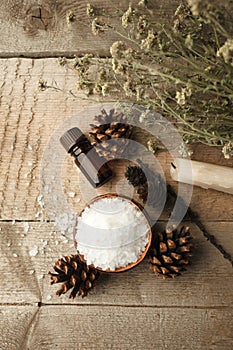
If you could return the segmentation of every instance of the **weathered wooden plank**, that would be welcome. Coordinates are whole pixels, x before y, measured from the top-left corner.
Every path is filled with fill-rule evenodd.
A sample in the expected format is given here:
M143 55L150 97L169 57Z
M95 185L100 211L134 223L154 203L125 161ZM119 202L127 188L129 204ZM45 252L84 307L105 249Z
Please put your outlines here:
M109 30L107 34L103 33L98 36L93 35L91 29L91 22L97 16L102 22L115 27L119 32L121 25L120 18L129 5L129 1L125 0L121 0L117 2L105 0L95 0L89 1L85 0L75 1L70 0L48 1L42 1L38 3L31 0L27 1L3 0L0 5L0 57L24 56L29 57L68 56L79 55L83 53L92 53L102 55L109 55L109 49L111 45L115 40L119 40L119 36L113 30ZM160 18L161 20L170 19L179 1L174 1L166 0L162 2L158 0L149 1L149 7L154 9L155 18ZM96 14L91 18L87 16L86 7L89 2L94 6ZM67 23L66 17L68 13L72 13L76 18L73 22ZM133 0L133 3L138 3L138 0Z
M12 59L9 61L1 60L1 75L4 81L2 88L1 101L1 120L0 124L1 140L1 176L0 180L1 194L1 203L4 208L1 217L5 219L12 217L16 219L22 218L27 219L35 218L35 214L39 209L36 199L39 193L39 166L45 146L49 139L45 134L50 135L59 125L66 118L70 115L74 114L83 107L83 103L71 100L68 102L63 94L38 93L37 84L41 76L53 77L64 89L66 85L66 77L64 80L64 74L70 75L58 67L55 60L49 60L52 64L48 67L45 61L23 60ZM28 208L31 213L26 214L25 209ZM70 78L75 84L75 77ZM22 216L22 209L26 215Z
M47 304L62 304L66 303L73 304L139 305L150 306L168 306L177 307L181 305L187 307L214 307L233 306L233 283L232 268L229 262L223 258L219 251L206 240L195 225L191 225L197 246L192 262L187 271L180 277L173 280L164 280L155 277L150 270L146 260L137 267L125 273L115 274L102 274L95 288L87 298L76 298L73 302L68 298L68 294L58 298L55 293L59 286L50 286L47 272L52 269L53 263L62 255L75 253L72 241L63 240L60 233L55 231L53 224L46 223L18 222L14 224L1 222L1 255L0 262L4 277L1 282L0 299L2 303L17 303L28 302L33 303L41 301Z
M0 156L1 160L0 167L0 218L4 220L18 219L22 220L34 220L38 218L37 214L41 210L36 199L40 193L39 186L40 163L46 146L53 132L72 115L76 115L83 108L91 105L91 101L67 99L65 93L48 90L44 92L37 92L38 79L43 78L50 83L54 79L62 89L68 90L75 85L75 74L57 65L55 59L38 60L20 59L2 59L0 63L0 75L2 76L0 122ZM227 194L195 187L191 204L192 208L197 211L201 218L207 220L231 220L233 216L232 196ZM67 193L76 191L76 198L71 198L67 194L67 200L78 210L83 207L83 202L77 203L76 199L83 196L78 185L78 178L76 169L71 160L68 156L63 169L64 180L63 185ZM201 145L201 153L199 145L193 159L204 160L233 167L233 160L224 160L220 150L209 148ZM168 152L163 152L156 157L161 165L166 176L167 182L176 187L175 183L171 181L169 173L170 163L172 159ZM115 184L120 181L121 176L120 167L116 165L117 178L103 191L116 191ZM87 119L83 118L80 126L87 132ZM97 108L97 113L102 108L101 104ZM187 184L187 191L191 190ZM95 193L102 193L101 189ZM167 213L163 218L167 218ZM66 175L69 170L69 176Z
M1 303L37 303L42 300L43 288L43 284L47 284L49 281L47 274L53 262L63 254L74 253L73 242L64 241L59 233L55 232L55 226L52 224L24 222L17 223L1 223L0 245L1 257L1 270L4 275L1 285Z
M18 306L0 306L0 344L1 350L15 350L20 349L24 350L29 349L23 345L29 340L29 335L34 323L37 319L39 307L35 306Z
M232 309L204 309L163 308L127 307L79 306L75 307L65 306L51 306L41 308L40 316L34 330L29 344L29 348L41 350L46 350L58 348L66 350L71 349L135 349L139 350L144 349L150 350L159 349L172 349L176 350L181 349L199 350L203 349L220 350L218 349L228 350L232 349L233 335L232 314Z

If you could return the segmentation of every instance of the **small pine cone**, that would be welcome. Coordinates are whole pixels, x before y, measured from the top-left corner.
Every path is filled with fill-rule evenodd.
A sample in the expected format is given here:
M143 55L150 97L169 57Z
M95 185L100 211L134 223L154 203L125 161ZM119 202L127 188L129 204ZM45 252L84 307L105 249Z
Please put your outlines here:
M145 164L138 160L142 167L138 166L129 166L125 172L125 176L129 182L131 184L135 187L139 198L141 199L143 203L146 203L151 206L155 208L159 208L164 205L166 198L166 184L160 175L161 174L156 174L151 170L147 164Z
M57 290L56 294L59 296L65 293L72 288L69 298L74 298L77 294L83 297L93 288L95 280L99 277L99 273L95 267L88 265L81 259L79 255L73 255L71 256L66 256L62 258L58 259L54 266L55 273L48 272L51 276L51 284L58 283L62 283L61 287Z
M164 279L168 277L173 278L181 274L181 272L185 270L185 266L189 264L189 257L192 257L191 251L194 245L191 243L192 237L190 233L190 227L184 226L179 230L175 227L172 229L167 229L166 231L159 233L154 233L153 237L153 241L150 249L149 256L149 261L151 270L157 275L163 277Z
M135 187L145 184L147 180L145 175L142 169L138 166L128 166L126 170L125 175L126 178L129 182L131 184Z
M109 111L109 115L103 108L100 115L95 116L94 120L96 124L90 124L91 128L89 135L92 145L96 147L97 152L102 156L106 157L109 155L114 155L116 154L121 155L124 153L129 141L128 140L131 133L131 129L130 125L126 124L125 125L123 113L118 113L113 109ZM114 139L121 139L120 142L116 140ZM111 142L108 141L111 140Z

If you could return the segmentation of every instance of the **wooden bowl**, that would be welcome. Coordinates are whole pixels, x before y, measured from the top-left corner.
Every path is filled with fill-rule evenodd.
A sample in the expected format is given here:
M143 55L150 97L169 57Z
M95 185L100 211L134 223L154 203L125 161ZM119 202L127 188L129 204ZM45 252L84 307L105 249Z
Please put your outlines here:
M122 199L127 201L143 214L146 221L147 221L148 227L148 240L147 245L146 245L144 250L136 262L130 263L126 266L117 268L114 270L106 269L108 270L103 270L99 267L95 267L99 270L103 272L110 273L123 272L128 270L134 267L140 263L145 257L151 244L152 238L152 231L147 216L142 211L142 207L137 203L126 196L120 196L116 194L112 193L110 193L106 194L100 195L91 200L81 212L80 211L79 217L82 216L83 211L92 204L97 201L104 198L117 198ZM76 249L78 247L78 243L75 239L75 236L74 239ZM80 254L81 258L85 261L85 259L84 255Z

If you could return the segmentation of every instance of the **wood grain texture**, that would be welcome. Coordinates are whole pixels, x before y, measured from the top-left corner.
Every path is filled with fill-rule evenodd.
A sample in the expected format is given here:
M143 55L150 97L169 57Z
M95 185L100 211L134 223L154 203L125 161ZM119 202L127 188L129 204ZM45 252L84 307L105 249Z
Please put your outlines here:
M30 306L22 305L20 306L16 305L11 307L7 306L0 306L0 344L1 350L25 350L30 348L27 347L30 337L30 333L36 320L37 320L39 308L36 306Z
M39 308L28 306L1 306L0 311L0 332L1 350L26 350L30 349L49 350L60 349L64 350L85 349L135 349L139 350L144 349L148 350L161 349L220 350L218 349L228 350L232 349L232 309L200 309L178 308L159 308L99 306L81 306L71 307L65 306L43 306Z
M233 238L233 222L227 222L221 221L223 222L204 222L205 228L214 235L218 242L222 245L226 252L230 254L233 258L233 244L232 246Z
M13 59L9 61L1 60L1 75L4 80L1 97L1 120L0 124L1 140L1 186L1 203L4 208L0 218L6 219L12 217L16 219L22 218L27 219L35 218L35 214L39 208L36 199L39 193L39 166L45 146L48 141L48 137L43 132L51 134L66 117L73 114L83 106L82 102L72 101L67 101L63 94L56 93L51 95L47 92L43 93L38 93L37 86L38 80L43 76L52 76L60 84L63 89L67 86L65 81L69 76L68 71L66 79L64 75L64 71L58 67L55 60L41 61ZM50 67L45 63L49 61L52 63ZM28 207L30 213L26 214L25 210ZM72 77L73 83L75 82L75 77ZM22 215L22 209L26 215Z
M232 349L233 334L232 315L232 309L196 309L156 308L126 307L116 307L80 306L74 307L64 306L61 309L58 305L49 307L42 307L39 320L34 329L30 344L31 348L41 350L52 350L58 348L65 350L72 349L129 349L145 350L164 349L172 349L176 350L181 349L199 350L203 349L214 350L228 350Z
M62 255L75 253L72 238L65 238L54 224L49 222L48 209L41 194L41 161L52 134L62 124L68 121L69 117L92 105L91 99L83 100L83 96L76 100L61 92L47 91L39 92L37 88L38 80L42 78L50 84L56 81L59 87L67 91L75 86L76 76L70 71L57 65L55 58L41 59L0 59L0 255L1 277L0 300L0 350L12 350L135 349L149 349L231 350L233 342L233 278L231 265L223 256L203 235L195 224L190 223L197 247L191 264L182 276L173 280L164 280L155 277L149 269L146 260L137 267L128 272L115 275L102 274L95 288L87 298L70 300L66 294L59 298L54 294L59 285L50 286L47 272L52 269L53 263ZM90 29L91 18L86 15L87 0L74 1L70 0L44 1L24 0L3 0L0 4L0 57L51 57L80 55L87 52L108 57L110 44L119 38L114 34L93 36ZM197 212L207 229L231 256L233 256L232 234L233 230L233 213L232 196L215 191L194 187L191 204L193 211ZM63 164L61 174L61 190L68 204L77 213L93 195L118 191L131 196L133 190L121 179L128 162L121 161L112 165L116 175L113 181L99 191L87 190L71 159L67 157ZM119 18L128 7L129 1L92 0L98 18L119 28ZM195 144L192 159L233 167L233 160L224 160L221 150ZM148 0L149 6L155 8L155 19L170 20L178 1L164 0ZM163 152L156 157L163 169L167 182L177 190L177 183L172 181L169 171L171 157L168 152ZM174 203L170 201L156 226L161 228L165 225ZM65 18L70 11L75 15L75 21L68 24ZM89 125L84 117L79 126L86 132ZM136 140L145 143L143 135ZM189 192L192 188L187 185L185 191ZM50 189L43 186L44 193Z
M43 0L38 3L32 0L23 1L7 0L3 0L0 5L0 31L1 35L0 48L0 57L22 56L31 57L51 57L79 55L85 53L90 53L102 55L109 55L109 48L114 41L119 40L119 36L112 31L108 31L107 36L103 33L98 36L94 36L91 31L91 22L96 16L103 22L115 27L120 30L120 18L129 5L129 0L121 0L117 2L105 0L93 0L89 2L94 6L96 12L95 16L91 18L88 17L86 12L87 0L81 0L77 1L67 0L50 1ZM154 9L155 17L163 20L170 19L179 1L164 0L162 3L158 0L149 0L149 7ZM74 22L67 24L66 17L69 12L73 13L75 17ZM139 1L133 0L133 4Z
M37 83L40 78L47 80L50 85L54 79L59 87L67 91L75 85L76 78L73 73L57 65L55 59L36 60L26 59L1 59L0 64L0 72L2 80L0 101L1 105L0 116L0 175L0 219L5 220L36 220L41 209L37 200L40 190L40 167L42 156L50 138L54 131L71 116L76 114L86 107L91 105L91 101L70 99L62 92L56 92L49 90L40 93L37 88ZM205 220L232 220L233 216L232 196L212 190L206 190L195 187L193 193L191 207ZM221 150L208 148L201 145L196 152L194 146L194 159L204 160L218 164L233 166L233 160L224 160ZM82 197L77 184L78 178L76 169L71 160L67 157L66 169L70 169L68 174L64 167L63 185L70 193L74 187L78 197ZM168 152L164 152L156 156L165 174L167 182L176 188L177 184L172 181L169 173L170 163L172 159ZM84 118L80 126L88 129ZM117 168L119 182L122 175ZM114 190L115 185L110 184L110 190ZM100 111L102 105L100 104L96 112ZM191 190L188 184L186 192Z
M205 239L197 227L191 223L191 228L197 246L191 264L181 277L174 279L163 280L154 276L153 272L149 270L149 266L147 260L135 268L125 273L113 274L102 274L93 292L86 298L77 298L73 301L68 298L69 293L59 298L54 294L60 285L50 285L47 271L52 270L53 263L62 255L75 253L72 240L64 240L53 224L28 222L28 226L23 222L17 222L13 225L9 223L1 223L1 254L0 263L5 276L1 283L0 296L1 303L31 303L42 302L46 304L80 304L121 305L175 307L183 306L188 307L233 307L233 291L232 287L233 281L232 269L230 263L223 258L222 254ZM30 256L30 251L36 248L36 256ZM160 223L161 229L165 223Z

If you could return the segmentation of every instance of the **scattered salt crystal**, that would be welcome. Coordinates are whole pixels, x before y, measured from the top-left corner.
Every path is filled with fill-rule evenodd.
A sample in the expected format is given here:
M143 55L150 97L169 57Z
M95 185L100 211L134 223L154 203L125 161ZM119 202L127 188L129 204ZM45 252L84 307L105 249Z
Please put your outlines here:
M30 270L29 273L31 275L35 273L35 270Z
M84 210L78 220L77 232L75 238L78 243L78 251L83 254L88 264L92 264L100 267L104 270L109 269L113 271L119 267L125 267L131 263L136 262L143 253L148 242L149 225L145 216L134 204L129 201L122 198L102 198L96 201Z
M35 257L38 253L39 251L37 246L35 246L29 251L29 255L32 257Z
M38 202L42 200L43 196L42 194L39 194L37 198Z
M32 149L33 149L31 145L28 145L28 150L32 151Z
M22 246L22 243L20 242L19 241L18 246Z
M68 239L66 238L67 239L63 239L62 242L63 243L65 244L68 243Z
M32 166L33 164L33 162L28 162L28 166Z
M51 300L52 296L51 298L51 295L47 295L46 299L47 301Z
M18 254L14 253L12 254L14 258L15 256L15 258L18 257Z
M43 240L44 247L45 246L49 243L48 242L47 240Z
M44 278L44 274L40 274L37 276L39 280L43 279Z
M75 200L79 203L81 200L81 198L79 197Z
M24 222L24 232L27 233L28 233L30 227L28 222Z
M11 145L10 149L11 148L12 151L14 149L14 145Z
M37 198L37 202L42 209L44 205L43 196L42 194L39 194Z
M12 221L12 225L15 225L15 222L17 221L13 220Z
M76 221L76 217L75 213L63 213L61 214L56 216L55 219L55 224L60 230L62 234L70 234L72 237L73 233L73 229L75 225Z
M67 233L70 235L72 235L74 230L74 228L72 226L68 228Z
M29 177L28 176L28 174L26 173L22 176L25 178Z
M7 242L7 246L10 247L12 243L10 240Z
M35 218L39 218L42 214L42 211L38 211L35 215Z
M38 249L40 254L42 254L43 256L44 252L44 245L43 247L39 247L39 249Z
M44 188L45 193L48 194L49 194L50 190L48 185L45 185Z
M59 241L57 240L55 240L55 245L58 245L59 243Z
M69 197L74 198L76 193L74 192L69 192Z

